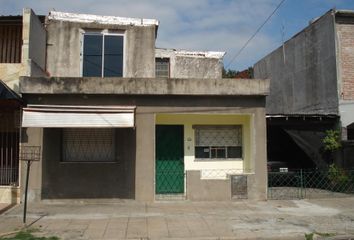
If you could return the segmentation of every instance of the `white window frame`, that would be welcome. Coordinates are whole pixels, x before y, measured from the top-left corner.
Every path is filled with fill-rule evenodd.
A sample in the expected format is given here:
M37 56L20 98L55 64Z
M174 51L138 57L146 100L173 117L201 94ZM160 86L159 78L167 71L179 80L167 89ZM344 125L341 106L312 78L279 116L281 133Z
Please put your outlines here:
M109 30L105 29L101 31L89 30L81 30L81 38L80 45L81 43L80 50L80 76L83 77L83 67L84 47L84 36L87 35L103 35L102 50L103 51L102 58L102 62L101 77L104 78L104 42L105 44L104 37L107 36L123 36L123 56L122 77L125 77L125 73L126 45L126 36L125 32L110 32Z

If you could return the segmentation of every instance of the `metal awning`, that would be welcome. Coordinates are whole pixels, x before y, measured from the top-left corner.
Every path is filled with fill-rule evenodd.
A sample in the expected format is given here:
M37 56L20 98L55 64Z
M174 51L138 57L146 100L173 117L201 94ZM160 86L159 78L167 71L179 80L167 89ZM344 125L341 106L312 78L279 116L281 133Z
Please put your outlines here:
M91 106L45 105L29 105L25 108L23 108L22 127L58 128L127 128L135 126L135 106Z

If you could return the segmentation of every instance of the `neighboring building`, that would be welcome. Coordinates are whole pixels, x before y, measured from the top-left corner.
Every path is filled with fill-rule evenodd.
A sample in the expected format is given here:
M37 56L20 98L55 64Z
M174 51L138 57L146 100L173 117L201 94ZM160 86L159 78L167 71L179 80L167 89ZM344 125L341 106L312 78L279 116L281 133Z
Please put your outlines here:
M204 52L198 51L192 51L169 49L165 49L157 48L155 52L156 60L156 77L181 78L221 78L222 76L223 65L222 60L226 52L214 52L208 51Z
M30 9L25 9L22 16L0 16L0 202L5 203L10 203L19 202L19 168L20 170L19 159L20 123L21 109L24 104L19 95L19 76L44 76L42 69L45 69L46 32L43 25L44 17L42 16L37 17Z
M266 103L268 135L268 155L269 161L287 161L292 168L321 167L326 165L321 156L321 140L324 136L325 130L341 127L343 140L354 140L352 132L354 120L354 11L332 10L312 22L303 30L287 41L279 48L254 65L254 74L256 78L270 78L270 94L267 98ZM354 151L344 147L342 165L346 167L354 166ZM343 142L344 146L348 145L348 142Z
M186 57L190 64L184 66L197 72L180 70L169 73L169 77L155 77L157 51L155 54L155 39L157 35L158 21L151 19L136 19L55 12L50 12L45 21L45 32L36 34L39 39L46 35L46 56L42 76L25 75L20 78L19 91L27 106L23 108L21 149L38 145L41 149L41 161L32 163L29 190L29 200L87 198L123 198L150 201L168 197L195 200L230 200L234 198L266 199L267 194L265 114L265 97L268 93L268 81L255 79L234 80L221 78L221 60L223 53L212 59L200 56ZM201 75L204 61L210 61L210 68ZM24 170L20 186L24 186Z

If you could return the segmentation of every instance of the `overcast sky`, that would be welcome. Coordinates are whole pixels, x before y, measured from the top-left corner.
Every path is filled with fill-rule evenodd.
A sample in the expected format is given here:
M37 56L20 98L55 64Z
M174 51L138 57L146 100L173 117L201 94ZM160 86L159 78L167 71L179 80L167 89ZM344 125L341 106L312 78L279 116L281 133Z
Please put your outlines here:
M332 8L354 10L354 0L287 0L236 60L229 65L231 59L248 39L277 6L280 0L0 0L0 15L20 15L23 7L30 7L38 14L47 14L51 10L82 13L128 17L153 18L160 21L156 46L161 47L194 50L226 51L227 54L224 59L224 65L232 69L241 70L251 66L264 56L281 45L283 39L288 39L306 26L310 20L323 14Z

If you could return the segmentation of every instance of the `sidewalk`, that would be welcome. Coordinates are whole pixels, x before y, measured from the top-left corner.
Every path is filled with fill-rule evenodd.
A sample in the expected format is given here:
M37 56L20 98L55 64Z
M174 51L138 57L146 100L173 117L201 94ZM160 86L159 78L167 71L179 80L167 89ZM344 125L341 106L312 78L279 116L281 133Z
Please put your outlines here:
M1 203L0 204L0 214L1 214L9 209L16 204Z
M148 204L144 204L133 201L125 201L101 203L88 202L78 203L67 202L47 204L43 203L29 205L28 218L28 223L37 221L31 226L40 230L39 234L46 236L57 236L63 239L207 239L305 239L303 234L315 232L334 235L338 238L342 235L354 234L354 198L339 198L335 199L301 200L254 202L247 201L231 202L160 202ZM0 216L0 234L22 227L22 206L17 206Z

